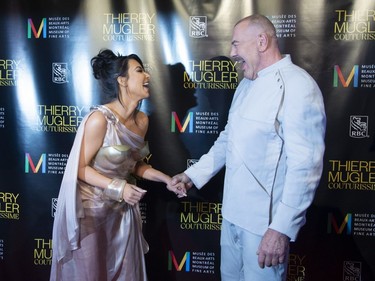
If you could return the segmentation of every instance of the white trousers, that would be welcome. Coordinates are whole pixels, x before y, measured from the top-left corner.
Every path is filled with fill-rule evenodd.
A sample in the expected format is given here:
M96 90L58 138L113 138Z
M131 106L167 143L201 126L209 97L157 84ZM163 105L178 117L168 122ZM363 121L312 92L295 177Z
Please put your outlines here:
M260 244L262 237L254 234L223 219L222 223L221 236L221 281L281 281L286 280L286 274L288 258L284 264L276 266L260 268L258 264L258 257L256 253Z

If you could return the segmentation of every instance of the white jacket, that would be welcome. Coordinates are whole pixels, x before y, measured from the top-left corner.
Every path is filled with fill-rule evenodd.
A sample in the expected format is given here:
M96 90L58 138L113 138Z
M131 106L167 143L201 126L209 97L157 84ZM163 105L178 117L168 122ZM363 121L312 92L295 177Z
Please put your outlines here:
M295 241L299 230L304 225L306 211L312 202L322 173L326 119L322 94L317 84L307 72L292 63L290 56L286 55L283 59L258 73L258 78L253 81L243 78L237 89L230 110L227 124L208 153L202 156L199 162L184 171L192 180L197 188L200 188L226 164L222 215L225 219L255 234L262 235L269 227L285 234Z

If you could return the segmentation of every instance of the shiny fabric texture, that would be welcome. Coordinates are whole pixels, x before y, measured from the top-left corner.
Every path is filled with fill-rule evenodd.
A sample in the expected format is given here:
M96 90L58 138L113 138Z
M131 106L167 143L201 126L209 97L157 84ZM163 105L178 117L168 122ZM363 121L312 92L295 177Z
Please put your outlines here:
M133 207L127 203L104 199L102 195L103 189L88 184L77 179L77 173L79 154L85 125L88 118L94 111L101 111L108 121L106 135L102 146L90 165L99 172L111 178L116 177L135 184L135 180L131 175L137 161L142 160L149 152L147 143L143 139L126 128L106 106L97 106L85 117L77 133L67 164L60 190L53 231L53 257L50 280L89 281L95 280L100 281L114 280L131 281L147 281L144 256L148 249L148 245L142 234L142 222L138 204Z

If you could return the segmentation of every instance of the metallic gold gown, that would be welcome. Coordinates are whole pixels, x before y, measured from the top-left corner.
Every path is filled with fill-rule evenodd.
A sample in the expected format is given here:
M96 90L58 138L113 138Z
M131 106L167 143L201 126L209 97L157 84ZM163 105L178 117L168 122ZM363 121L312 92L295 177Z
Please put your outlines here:
M77 133L66 167L60 190L53 230L53 257L50 280L83 281L108 281L112 280L131 281L147 281L144 256L149 247L143 237L141 216L138 205L132 206L124 202L118 202L101 198L103 189L89 185L77 179L78 160L85 124L88 117L93 111L101 111L107 119L107 130L103 145L90 165L99 172L111 178L116 177L135 183L131 175L137 161L141 160L149 153L147 143L144 142L143 138L127 129L106 106L97 106L85 117Z

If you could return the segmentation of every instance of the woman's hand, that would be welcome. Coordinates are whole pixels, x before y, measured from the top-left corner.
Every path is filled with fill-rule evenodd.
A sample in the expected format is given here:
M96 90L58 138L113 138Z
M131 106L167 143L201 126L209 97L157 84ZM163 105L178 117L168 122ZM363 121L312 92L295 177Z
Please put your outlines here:
M173 185L171 180L167 184L167 189L170 191L174 192L177 196L179 198L185 197L187 196L186 191L185 184L183 182L179 182Z
M147 191L136 186L128 183L126 183L123 193L123 198L125 202L133 206L134 205L138 203L143 197Z

